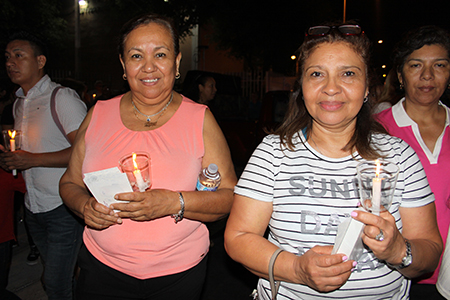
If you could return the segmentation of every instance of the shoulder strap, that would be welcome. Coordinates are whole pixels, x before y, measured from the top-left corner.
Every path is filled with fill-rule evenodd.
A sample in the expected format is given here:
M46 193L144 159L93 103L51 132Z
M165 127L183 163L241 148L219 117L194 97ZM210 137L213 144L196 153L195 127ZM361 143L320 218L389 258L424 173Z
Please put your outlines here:
M273 254L270 259L269 264L269 278L271 289L272 296L272 300L276 300L278 292L279 287L281 282L279 281L275 282L274 277L274 267L275 261L280 253L283 251L281 248L278 248Z
M50 106L51 110L51 114L54 121L56 125L61 132L69 143L70 143L70 141L67 136L63 128L56 111L56 102L55 104L56 99L56 95L59 89L63 88L63 86L57 86L52 92Z

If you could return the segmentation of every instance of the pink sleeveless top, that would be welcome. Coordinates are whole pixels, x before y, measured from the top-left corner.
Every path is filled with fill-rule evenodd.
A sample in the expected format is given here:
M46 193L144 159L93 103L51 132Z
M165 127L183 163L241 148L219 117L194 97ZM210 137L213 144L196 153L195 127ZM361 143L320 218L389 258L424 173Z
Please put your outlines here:
M109 100L97 102L85 138L85 157L82 169L82 174L118 166L119 159L123 156L138 151L149 152L151 159L152 189L166 189L174 191L195 191L197 177L201 169L202 158L204 154L203 131L204 117L206 106L198 104L184 97L181 105L169 121L158 129L147 131L132 131L125 127L121 120L119 107L122 95ZM141 222L124 219L122 225L114 225L102 231L86 228L84 232L84 243L91 254L104 264L121 272L140 279L152 278L182 272L198 264L207 253L209 246L208 231L203 223L185 218L176 225L172 217L168 216L156 220Z

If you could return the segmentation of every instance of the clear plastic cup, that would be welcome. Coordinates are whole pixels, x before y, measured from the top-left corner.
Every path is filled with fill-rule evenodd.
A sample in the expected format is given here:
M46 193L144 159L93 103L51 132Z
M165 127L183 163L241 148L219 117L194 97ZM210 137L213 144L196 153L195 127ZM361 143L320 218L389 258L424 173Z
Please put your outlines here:
M8 130L4 130L2 131L3 135L5 149L9 151L13 151L21 149L22 137L22 132L19 130L10 129Z
M138 191L143 192L147 189L151 187L151 168L150 157L148 153L144 152L135 152L125 156L120 159L119 163L121 171L126 174L131 185L134 191ZM135 158L133 160L133 154L135 154Z
M357 165L357 173L360 196L361 204L366 210L378 215L383 211L389 210L392 203L399 171L399 167L394 163L382 160L378 160L374 161L366 161L362 162Z

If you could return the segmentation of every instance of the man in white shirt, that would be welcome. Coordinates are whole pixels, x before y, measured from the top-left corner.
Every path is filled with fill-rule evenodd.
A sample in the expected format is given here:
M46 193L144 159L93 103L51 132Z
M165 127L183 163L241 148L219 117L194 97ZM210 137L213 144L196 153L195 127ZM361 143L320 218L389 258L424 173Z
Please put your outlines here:
M6 170L21 170L28 190L25 196L26 218L30 232L41 254L44 265L44 281L48 299L72 299L72 284L75 264L82 237L83 223L67 209L59 195L58 183L66 169L71 151L71 147L78 129L86 114L86 106L79 98L75 91L67 88L61 89L57 92L54 105L51 105L51 96L54 89L59 85L51 81L44 69L47 59L44 45L33 36L23 32L11 37L5 51L6 69L11 81L21 86L16 93L17 99L14 106L15 129L22 131L22 147L19 151L2 153L0 157L0 166ZM52 114L52 109L57 112Z

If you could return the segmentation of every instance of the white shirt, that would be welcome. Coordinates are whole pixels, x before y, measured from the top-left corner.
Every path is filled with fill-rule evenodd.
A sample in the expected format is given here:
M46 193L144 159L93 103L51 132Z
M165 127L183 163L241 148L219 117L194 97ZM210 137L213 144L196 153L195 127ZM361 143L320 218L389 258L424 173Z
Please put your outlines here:
M447 107L440 102L439 103L446 111L446 119L444 129L436 141L435 146L433 152L431 152L425 143L420 132L418 124L413 121L409 116L404 108L403 104L406 98L402 98L397 104L392 107L392 114L395 121L399 127L406 127L411 126L414 135L419 145L422 149L431 164L437 164L438 162L439 155L441 152L446 127L449 126L449 111Z
M342 158L329 158L319 153L307 143L304 136L301 132L292 139L296 149L290 150L280 145L279 137L272 135L266 137L252 155L235 189L235 193L261 201L272 202L273 210L269 224L269 233L268 240L284 250L301 256L316 245L334 245L338 225L350 217L350 213L357 208L360 200L356 175L356 167L359 161L363 160L358 153ZM378 260L369 249L365 249L349 279L341 288L329 293L320 293L304 285L281 282L278 299L362 299L408 299L410 281L399 272L390 268L383 262ZM412 148L399 138L381 134L373 134L372 143L387 160L396 164L400 169L392 204L389 210L396 221L397 226L402 232L402 222L399 207L419 207L434 201L434 197L429 187L426 176L419 159ZM270 286L267 279L260 279L258 286L259 299L270 299Z
M22 144L21 149L32 153L43 153L60 151L71 146L52 118L50 104L52 90L59 85L51 80L46 74L36 85L29 90L25 97L21 87L16 93L17 99L13 108L15 123L14 129L22 130ZM25 205L32 213L40 213L49 211L56 208L62 204L62 200L59 195L59 180L67 168L37 167L22 171L26 184L27 192L25 196ZM55 106L58 117L66 134L68 134L78 129L86 114L86 106L72 89L66 88L59 90L56 96Z

